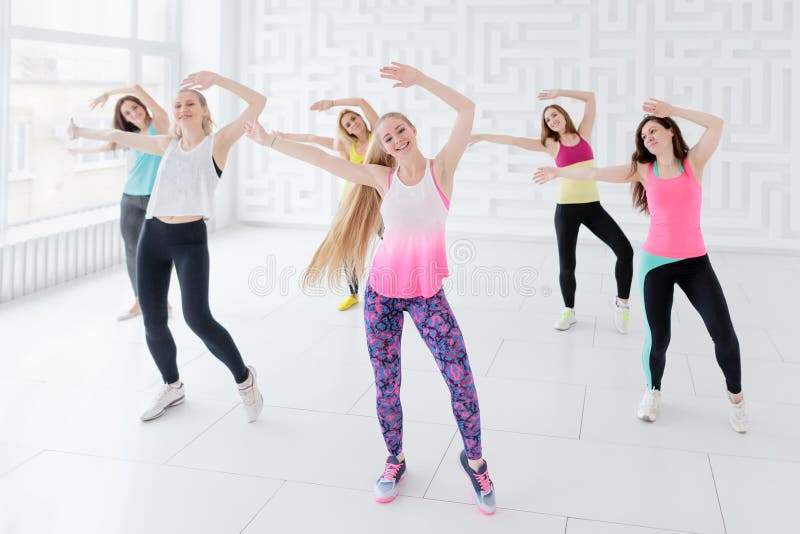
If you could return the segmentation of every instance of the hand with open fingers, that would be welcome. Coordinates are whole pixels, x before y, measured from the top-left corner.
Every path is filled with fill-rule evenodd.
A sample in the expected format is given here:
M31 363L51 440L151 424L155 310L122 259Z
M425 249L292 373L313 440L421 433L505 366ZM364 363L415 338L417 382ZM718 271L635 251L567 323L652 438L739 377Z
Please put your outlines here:
M385 66L380 69L381 77L384 78L397 81L393 86L406 88L415 85L423 73L416 68L396 62L391 62L391 65Z
M533 181L540 185L548 182L554 180L557 176L557 169L553 167L542 167L537 169L533 176Z
M246 121L243 126L246 136L253 141L262 145L266 145L269 140L269 136L261 124L256 120L251 121Z
M674 113L673 106L666 102L651 97L651 98L645 101L642 106L642 110L650 114L660 118L671 116Z
M89 101L89 109L94 110L98 106L103 107L107 101L109 97L108 93L103 93L103 94Z
M310 110L319 111L324 111L330 109L333 105L334 100L320 100L315 102L310 106Z
M559 96L559 89L546 89L540 91L537 96L538 100L546 100L553 99Z
M75 123L73 118L71 116L66 132L69 140L73 140L77 139L77 133L78 127Z
M199 71L188 75L180 84L180 89L194 89L200 91L204 90L212 86L216 83L218 76L216 73L209 71Z

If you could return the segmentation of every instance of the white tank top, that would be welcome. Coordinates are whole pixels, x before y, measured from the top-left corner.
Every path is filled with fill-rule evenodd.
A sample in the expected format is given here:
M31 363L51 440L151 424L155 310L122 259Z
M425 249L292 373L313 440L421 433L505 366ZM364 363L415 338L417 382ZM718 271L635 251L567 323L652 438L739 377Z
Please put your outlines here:
M390 174L387 192L384 196L380 209L385 227L383 237L374 257L370 272L369 282L372 289L383 296L396 298L431 297L441 289L443 279L448 276L447 258L445 244L445 231L449 202L439 187L433 171L433 161L429 161L423 179L415 186L406 186L395 173Z
M213 135L208 135L200 144L190 151L186 151L181 148L179 139L173 140L166 149L160 163L146 213L146 218L165 216L185 216L200 215L207 219L212 216L213 198L219 179L213 163Z

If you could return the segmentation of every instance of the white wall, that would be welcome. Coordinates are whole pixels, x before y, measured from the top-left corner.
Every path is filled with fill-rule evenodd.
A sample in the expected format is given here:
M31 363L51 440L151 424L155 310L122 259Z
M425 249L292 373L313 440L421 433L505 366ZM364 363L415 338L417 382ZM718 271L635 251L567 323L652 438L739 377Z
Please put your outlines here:
M237 38L239 13L235 3L218 0L182 0L180 15L180 38L181 60L178 75L178 81L188 74L200 70L210 70L238 80L238 47ZM215 197L215 210L210 225L214 230L237 222L236 201L239 175L236 154L240 147L235 145L230 155ZM242 105L238 97L214 87L205 92L209 107L218 130L238 115ZM245 144L244 139L239 145Z
M318 98L366 96L379 113L395 110L405 111L418 126L420 146L431 157L445 141L454 114L441 102L418 88L396 89L378 77L378 67L391 60L409 63L470 96L479 105L474 131L537 136L542 106L534 98L539 89L553 87L590 89L597 91L598 115L593 141L598 166L628 163L642 100L650 96L721 115L728 122L722 143L705 173L703 223L707 244L723 248L800 250L800 169L790 154L800 152L800 136L791 125L800 123L800 107L791 102L800 85L796 67L800 56L800 9L789 0L719 1L528 1L434 0L388 1L334 0L311 2L252 0L241 3L241 27L236 29L239 42L240 77L265 90L271 99L263 118L267 128L333 135L336 114L309 112L308 105ZM529 179L538 164L550 163L548 157L483 142L471 148L460 164L449 224L450 231L551 238L556 185L536 186ZM335 179L281 155L251 146L243 147L237 211L241 220L270 223L327 224L337 202ZM601 184L602 200L634 242L643 240L648 219L631 211L627 186ZM698 129L682 120L681 125L690 144L697 140ZM567 101L567 108L579 121L581 106Z

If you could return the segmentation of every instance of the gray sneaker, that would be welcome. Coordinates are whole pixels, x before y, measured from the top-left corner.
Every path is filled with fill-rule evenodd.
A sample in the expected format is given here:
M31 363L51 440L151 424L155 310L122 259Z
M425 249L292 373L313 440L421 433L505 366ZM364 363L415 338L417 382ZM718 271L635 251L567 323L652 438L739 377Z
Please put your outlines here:
M397 496L399 491L398 489L399 483L405 475L406 471L406 461L400 462L395 455L391 455L387 458L384 471L382 475L376 482L374 492L375 501L382 503L387 503L393 501Z
M491 515L495 513L496 508L494 487L488 473L488 465L484 460L484 464L475 472L469 465L465 450L462 451L459 459L461 467L467 475L472 485L475 502L480 512L485 515Z
M184 384L182 383L178 388L165 384L157 395L153 400L151 406L139 417L143 421L150 421L163 415L167 409L180 404L184 402L185 398L185 393Z

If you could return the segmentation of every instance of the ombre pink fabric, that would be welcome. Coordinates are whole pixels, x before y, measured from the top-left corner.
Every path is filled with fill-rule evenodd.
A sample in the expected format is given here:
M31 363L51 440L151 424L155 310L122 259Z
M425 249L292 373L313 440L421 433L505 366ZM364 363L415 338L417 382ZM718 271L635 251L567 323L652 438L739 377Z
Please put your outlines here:
M431 297L441 289L443 280L448 274L445 234L449 203L436 182L433 170L433 162L429 160L426 172L421 181L413 186L406 186L396 175L396 171L389 177L388 190L382 201L381 210L384 226L383 238L373 259L369 279L370 286L380 295L394 298Z

